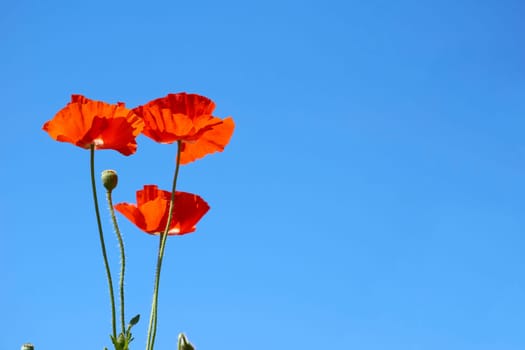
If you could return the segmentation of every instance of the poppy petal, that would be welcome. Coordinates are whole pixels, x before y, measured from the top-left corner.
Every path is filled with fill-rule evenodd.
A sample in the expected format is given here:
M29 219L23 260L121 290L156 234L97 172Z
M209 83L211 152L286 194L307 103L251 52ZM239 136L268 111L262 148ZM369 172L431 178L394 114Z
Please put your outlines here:
M157 185L145 185L142 190L137 191L137 205L126 203L121 203L114 205L115 209L121 213L143 231L150 234L158 234L166 229L169 211L171 196L171 192L158 189ZM182 235L195 231L197 222L206 214L210 207L202 198L197 195L185 192L176 191L173 214L168 232L169 235Z
M127 203L121 203L114 205L114 208L142 230L146 230L147 226L145 218L141 211L135 205Z
M215 107L215 103L207 97L196 94L178 93L176 94L169 94L164 98L156 100L165 108L169 108L173 114L182 114L187 115L191 120L201 115L211 115Z
M54 139L61 142L67 142L83 148L89 148L92 144L97 149L113 149L125 155L130 155L135 153L137 146L135 138L143 129L144 122L122 103L110 104L100 101L91 100L81 95L72 95L71 101L50 120L43 125L43 129Z
M224 150L232 135L234 128L233 118L220 119L212 115L216 103L206 97L195 94L177 93L179 94L169 94L165 97L156 99L134 109L135 113L144 120L145 125L143 131L144 135L160 143L173 143L177 141L183 141L181 160L181 164L186 164L211 153Z
M208 204L200 197L194 194L183 192L177 192L175 201L173 222L179 224L178 228L180 232L177 234L182 234L192 232L195 230L195 226L198 222L207 212L210 208Z
M146 219L146 228L144 231L151 234L163 232L165 230L167 222L169 205L169 200L164 199L159 197L145 203L141 205L140 210Z
M197 140L192 142L183 142L182 145L180 164L187 164L203 157L211 153L218 152L222 152L231 139L235 126L232 118L226 118L223 122L212 127L203 132Z

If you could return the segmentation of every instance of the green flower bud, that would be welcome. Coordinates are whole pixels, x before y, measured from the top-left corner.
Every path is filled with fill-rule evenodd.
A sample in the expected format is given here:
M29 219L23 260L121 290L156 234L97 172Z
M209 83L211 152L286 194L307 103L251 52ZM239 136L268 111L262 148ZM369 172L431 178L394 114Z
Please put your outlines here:
M195 350L195 349L191 343L190 344L186 337L183 333L180 333L178 337L178 350Z
M124 334L122 333L120 333L117 339L117 343L120 348L123 349L125 348L126 344L126 338Z
M104 170L101 175L102 182L107 191L111 191L117 186L118 180L118 176L115 170Z
M29 343L26 343L22 345L21 350L34 350L34 348L33 344Z

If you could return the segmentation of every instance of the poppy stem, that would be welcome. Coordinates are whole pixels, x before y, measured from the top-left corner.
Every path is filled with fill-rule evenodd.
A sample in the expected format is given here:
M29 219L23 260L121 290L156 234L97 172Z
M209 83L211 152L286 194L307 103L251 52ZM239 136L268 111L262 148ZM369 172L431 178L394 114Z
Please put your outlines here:
M149 323L147 339L146 350L153 350L156 335L157 325L158 295L162 262L169 230L173 216L176 187L180 164L181 149L182 147L181 141L177 141L177 151L176 164L172 186L171 195L168 218L166 227L163 233L160 234L160 239L155 276L155 281L152 306Z
M113 225L118 240L120 251L120 261L121 265L120 272L119 284L120 310L120 318L122 330L122 334L125 334L126 329L125 326L125 319L124 286L125 266L126 262L124 242L119 228L115 213L113 206L112 195L112 191L108 190L106 193L106 196Z
M91 178L93 197L97 221L98 228L101 247L105 268L108 282L110 298L112 318L112 333L115 340L117 336L116 331L115 303L114 295L112 278L106 251L104 238L97 196L96 189L95 177L94 168L94 163L95 151L94 144L91 144L90 149L90 166Z

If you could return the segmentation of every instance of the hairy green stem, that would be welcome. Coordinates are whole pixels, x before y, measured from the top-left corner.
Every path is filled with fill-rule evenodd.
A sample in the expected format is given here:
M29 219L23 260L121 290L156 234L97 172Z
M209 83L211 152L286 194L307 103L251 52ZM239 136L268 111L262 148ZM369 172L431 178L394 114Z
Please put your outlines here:
M147 339L146 350L153 350L156 335L157 325L158 296L160 280L161 268L166 244L169 230L173 216L176 187L180 164L181 145L181 141L177 141L177 152L176 165L172 184L171 195L168 218L165 230L160 235L160 241L156 267L154 288L152 306L149 323Z
M105 268L108 282L110 298L112 319L112 333L115 340L117 336L116 331L115 301L114 295L112 278L107 255L106 250L99 208L96 189L94 166L95 148L93 143L90 148L90 164L91 178L93 197L97 221L98 228L101 247Z
M120 318L122 330L122 334L125 334L126 329L125 326L125 306L124 289L125 267L126 263L125 250L123 239L119 228L114 209L113 205L112 196L112 191L107 191L106 196L113 225L118 240L120 252L120 271L119 286L120 308Z

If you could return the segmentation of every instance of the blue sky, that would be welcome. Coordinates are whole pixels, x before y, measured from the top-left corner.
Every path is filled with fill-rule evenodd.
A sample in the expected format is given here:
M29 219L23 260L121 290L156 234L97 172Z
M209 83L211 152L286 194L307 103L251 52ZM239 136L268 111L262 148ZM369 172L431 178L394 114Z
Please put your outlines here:
M124 101L131 108L171 92L185 91L209 96L217 103L216 116L235 118L236 132L224 153L212 155L181 168L179 189L200 194L212 206L194 234L169 239L161 284L158 349L175 349L177 332L184 331L199 349L307 349L414 350L525 349L525 204L525 59L522 1L277 1L123 2L20 1L0 4L1 57L0 62L4 133L0 141L3 189L0 204L0 311L0 349L15 349L28 340L38 349L100 349L109 345L110 321L105 280L90 192L88 151L52 140L40 127L77 93L108 102ZM121 182L114 195L115 202L134 200L134 192L148 182L169 189L176 150L139 136L139 151L130 158L111 151L97 152L97 173L109 167L118 170ZM144 348L157 242L119 216L128 251L127 314L144 316L135 330L134 348ZM108 245L116 275L118 250L107 215L104 211Z

